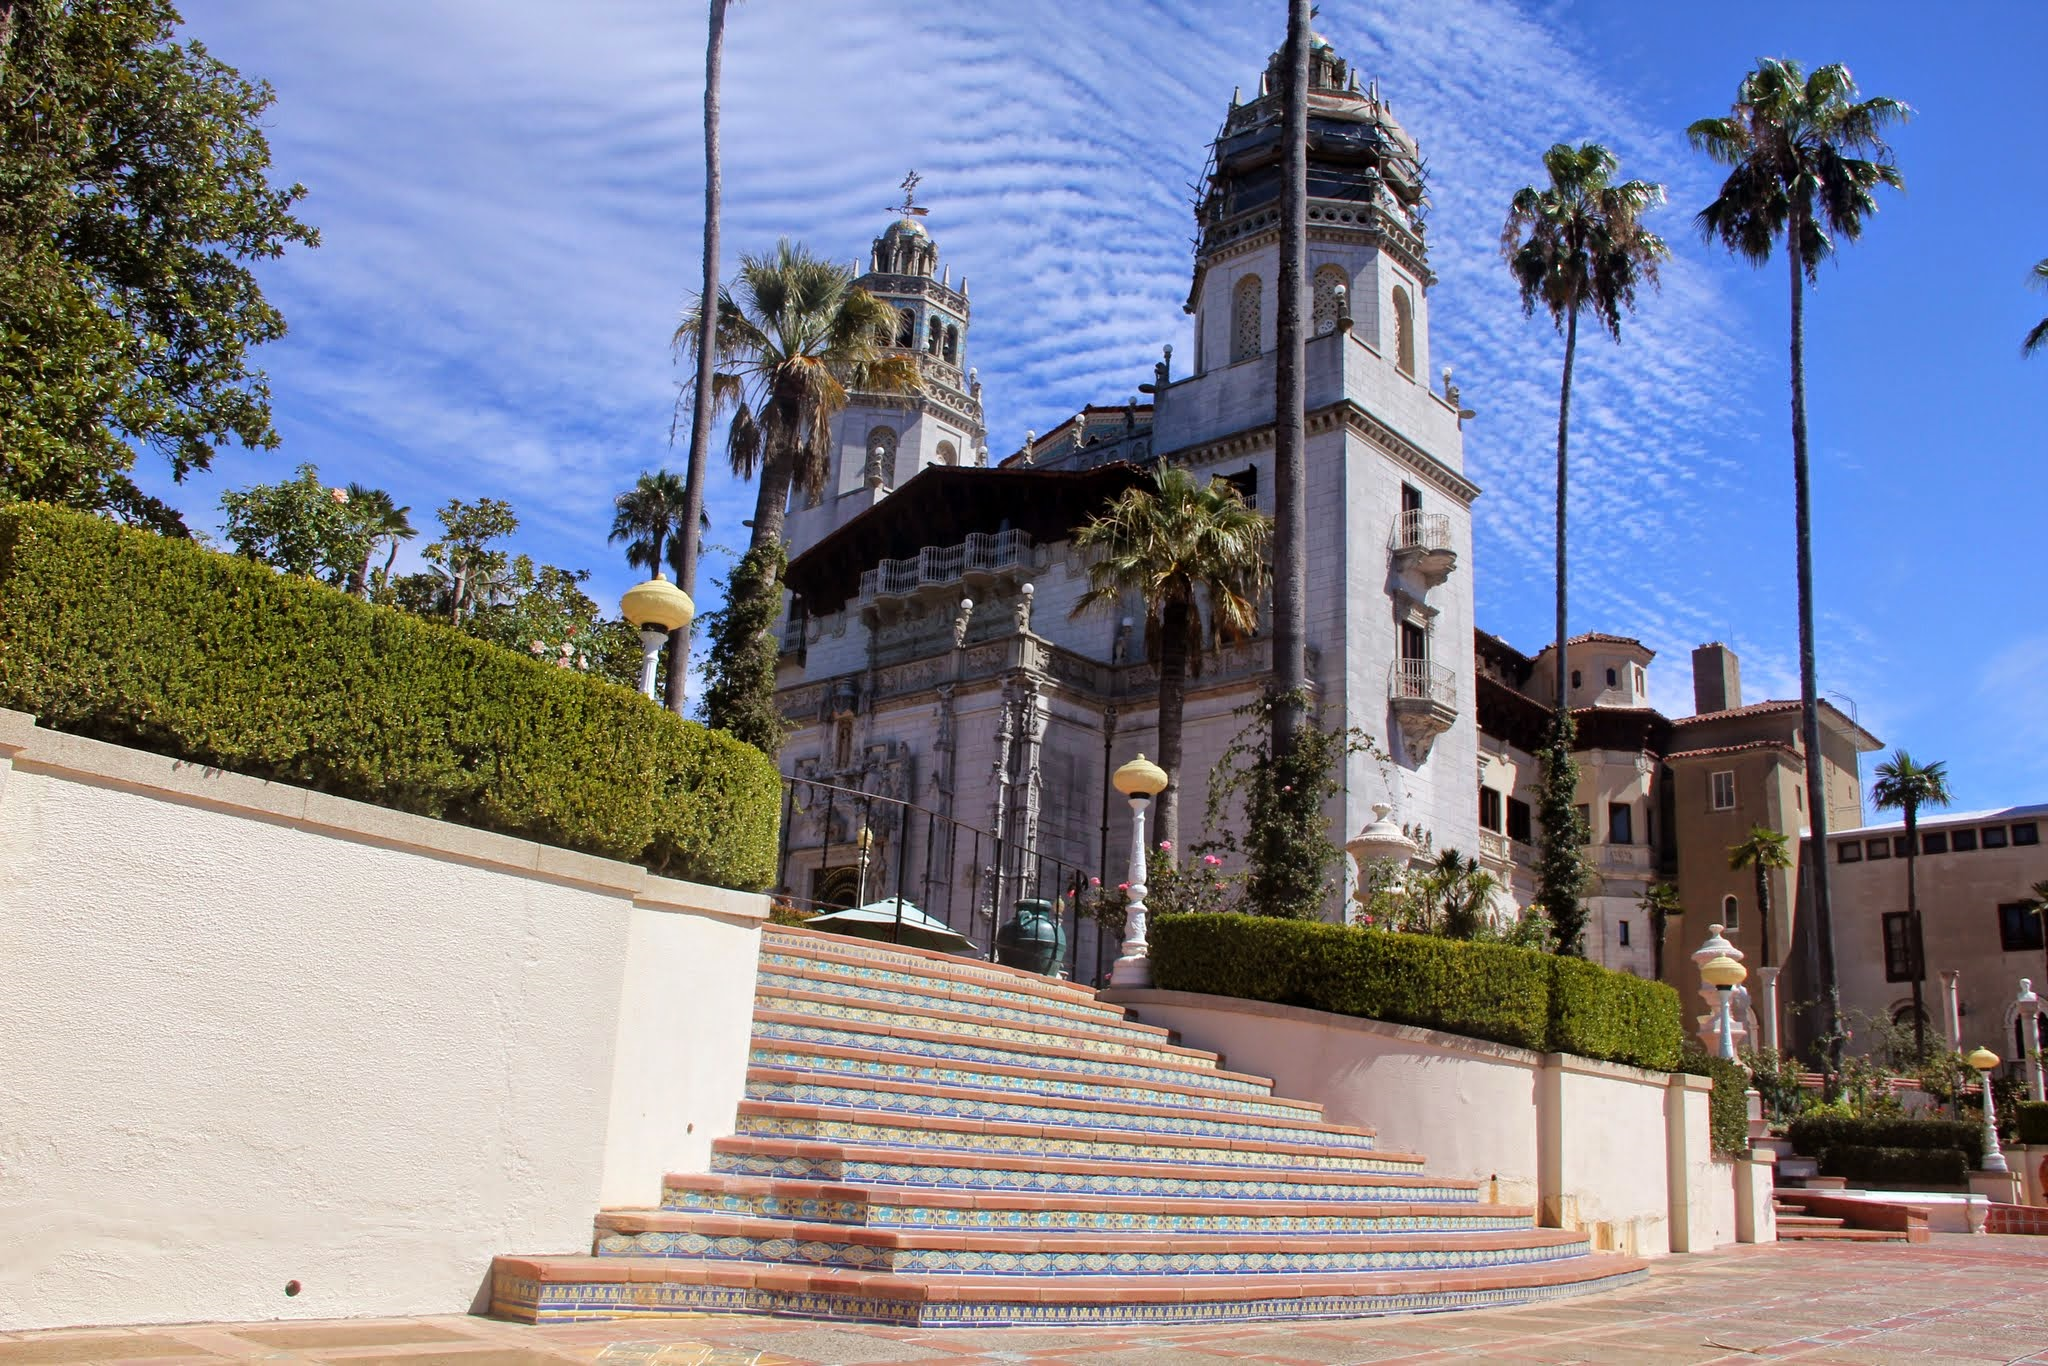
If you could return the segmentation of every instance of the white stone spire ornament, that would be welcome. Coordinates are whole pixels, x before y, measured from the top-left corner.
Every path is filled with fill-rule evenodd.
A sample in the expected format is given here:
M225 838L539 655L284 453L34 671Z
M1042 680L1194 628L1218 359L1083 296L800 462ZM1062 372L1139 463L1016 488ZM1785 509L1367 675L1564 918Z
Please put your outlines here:
M1358 867L1354 898L1362 914L1367 904L1371 865L1380 862L1390 862L1398 869L1406 867L1417 851L1416 844L1391 817L1392 805L1382 802L1372 806L1374 819L1344 846Z

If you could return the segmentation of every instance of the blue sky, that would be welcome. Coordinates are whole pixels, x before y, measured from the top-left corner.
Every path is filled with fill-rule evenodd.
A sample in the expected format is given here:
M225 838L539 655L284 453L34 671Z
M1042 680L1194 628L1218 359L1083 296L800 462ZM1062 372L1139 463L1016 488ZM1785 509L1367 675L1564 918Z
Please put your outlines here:
M1722 111L1756 55L1847 61L1866 91L1907 99L1920 113L1895 139L1908 184L1807 297L1822 681L1885 740L1948 762L1962 806L2039 800L2048 789L2048 616L2042 609L2048 357L2022 362L2017 341L2048 306L2023 280L2048 249L2048 179L2035 128L2048 5L1981 2L1942 12L1900 3L1514 4L1501 0L1325 0L1317 27L1388 95L1431 167L1434 358L1455 367L1468 407L1467 468L1480 485L1475 575L1481 624L1528 650L1548 637L1557 336L1520 315L1494 246L1507 199L1552 141L1597 138L1671 195L1658 223L1678 254L1619 345L1584 344L1574 408L1573 627L1637 635L1659 651L1652 697L1671 714L1690 712L1689 648L1721 638L1741 652L1748 697L1796 695L1784 269L1754 271L1699 243L1689 224L1719 178L1682 138L1689 120ZM315 462L325 478L390 487L425 529L447 497L504 496L524 517L520 549L594 574L595 595L611 601L631 580L605 536L611 495L642 469L683 463L667 441L678 382L667 341L700 269L702 12L673 0L359 0L331 6L188 0L190 32L279 93L269 120L277 177L309 185L305 212L326 240L262 271L293 330L266 352L282 449L224 453L211 473L174 488L158 469L141 473L202 527L215 524L220 491ZM1001 454L1089 402L1122 402L1169 342L1185 355L1190 189L1234 85L1251 87L1285 20L1280 3L1070 0L1023 6L908 0L747 0L731 9L725 86L727 262L786 233L835 258L862 257L906 168L919 168L945 262L970 279L975 317L967 354L984 379L992 449ZM712 541L739 544L752 493L714 476Z

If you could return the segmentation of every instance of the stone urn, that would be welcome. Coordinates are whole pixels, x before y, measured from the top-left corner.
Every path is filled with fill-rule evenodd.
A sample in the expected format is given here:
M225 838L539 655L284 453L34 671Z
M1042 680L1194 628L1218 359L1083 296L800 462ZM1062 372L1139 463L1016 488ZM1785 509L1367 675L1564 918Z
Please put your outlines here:
M1057 975L1066 950L1066 935L1052 903L1042 899L1024 899L1016 902L1012 919L998 930L995 941L997 962L1043 975Z

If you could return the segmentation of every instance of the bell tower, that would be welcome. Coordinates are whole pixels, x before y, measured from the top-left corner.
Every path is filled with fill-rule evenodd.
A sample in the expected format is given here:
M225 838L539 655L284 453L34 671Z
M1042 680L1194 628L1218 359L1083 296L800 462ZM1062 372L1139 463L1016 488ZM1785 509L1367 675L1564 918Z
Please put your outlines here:
M954 288L950 267L941 267L939 249L924 222L930 210L914 201L921 177L912 170L903 181L904 202L891 208L893 219L872 243L866 269L854 283L888 305L896 315L891 350L914 358L923 388L916 394L884 394L854 390L833 425L833 465L826 492L815 502L793 509L787 523L792 555L802 551L931 464L966 465L987 463L980 380L966 359L970 314L966 277Z

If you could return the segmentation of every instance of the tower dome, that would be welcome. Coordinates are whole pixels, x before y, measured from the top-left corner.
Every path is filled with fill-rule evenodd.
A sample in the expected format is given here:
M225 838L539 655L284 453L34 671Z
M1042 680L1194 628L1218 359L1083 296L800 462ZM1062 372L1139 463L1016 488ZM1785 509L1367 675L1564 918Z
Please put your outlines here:
M907 214L891 222L873 243L871 266L875 274L931 278L937 270L938 249L928 229L916 218Z

